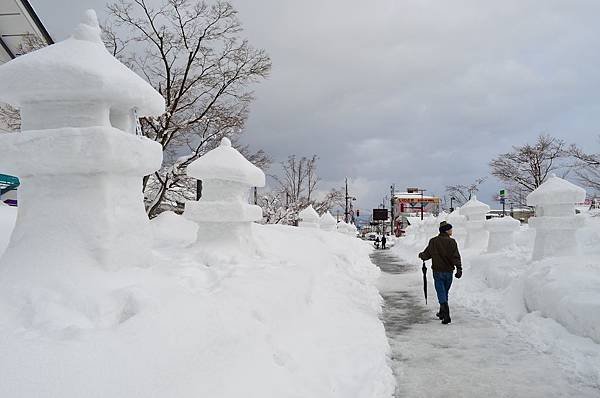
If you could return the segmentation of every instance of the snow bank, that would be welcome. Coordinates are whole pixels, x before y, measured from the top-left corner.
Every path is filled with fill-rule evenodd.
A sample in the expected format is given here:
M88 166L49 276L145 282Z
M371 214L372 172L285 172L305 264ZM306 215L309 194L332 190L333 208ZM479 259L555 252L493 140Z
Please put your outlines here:
M600 248L600 218L587 217L585 229L578 231L577 239L585 256L553 257L538 261L531 261L535 230L524 226L515 235L515 244L497 252L482 254L475 250L465 250L459 245L463 259L464 276L452 286L451 301L480 311L483 315L500 319L504 323L517 329L542 351L555 356L566 369L591 386L600 386ZM393 250L397 255L414 264L420 262L416 256L425 246L427 241L410 236L398 240Z
M3 253L9 243L11 231L13 230L16 219L17 213L17 209L0 202L0 254Z
M378 318L382 301L374 285L380 271L369 261L370 245L337 233L281 226L252 226L258 243L257 255L237 264L220 264L208 267L198 261L192 251L180 248L195 238L195 230L182 217L167 213L151 223L160 246L155 246L155 262L146 268L132 267L110 271L98 268L70 267L72 274L42 269L28 281L0 280L0 391L1 397L179 397L341 397L392 397L394 381L387 359L389 348L382 324Z

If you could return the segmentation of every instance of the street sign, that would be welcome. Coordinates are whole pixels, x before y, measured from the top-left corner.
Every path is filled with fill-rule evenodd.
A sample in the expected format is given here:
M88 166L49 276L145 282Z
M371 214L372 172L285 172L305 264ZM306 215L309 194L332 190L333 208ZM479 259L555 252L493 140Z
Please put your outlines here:
M501 189L499 193L501 197L505 197L507 196L507 192L506 189Z
M373 221L384 221L388 219L388 209L373 209Z

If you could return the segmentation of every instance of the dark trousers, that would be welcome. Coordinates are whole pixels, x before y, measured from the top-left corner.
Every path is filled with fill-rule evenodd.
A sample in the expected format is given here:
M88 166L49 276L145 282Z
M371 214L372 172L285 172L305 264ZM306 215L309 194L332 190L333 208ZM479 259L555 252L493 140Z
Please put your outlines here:
M453 277L453 272L433 272L434 283L438 299L439 304L443 304L448 302L448 293L450 289L452 283Z

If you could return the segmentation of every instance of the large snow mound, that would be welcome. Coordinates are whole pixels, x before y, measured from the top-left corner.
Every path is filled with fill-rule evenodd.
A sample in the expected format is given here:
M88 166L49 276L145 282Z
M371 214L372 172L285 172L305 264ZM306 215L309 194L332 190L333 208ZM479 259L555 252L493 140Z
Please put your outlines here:
M356 239L330 232L289 227L253 225L258 254L239 263L207 266L199 262L191 249L181 249L195 238L195 229L172 213L152 222L156 238L168 236L155 251L155 262L146 268L130 268L111 271L86 268L78 264L50 264L28 280L15 280L6 274L0 283L0 397L19 397L179 397L316 397L392 397L395 381L388 364L389 346L379 316L382 300L375 286L379 271L369 260L370 246Z

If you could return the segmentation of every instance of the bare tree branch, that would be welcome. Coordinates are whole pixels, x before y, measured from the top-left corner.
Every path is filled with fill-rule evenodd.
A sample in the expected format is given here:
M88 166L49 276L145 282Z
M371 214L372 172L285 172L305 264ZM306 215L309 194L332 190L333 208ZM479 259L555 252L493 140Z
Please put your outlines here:
M165 97L167 111L159 118L142 118L140 122L143 135L160 143L163 147L164 163L160 171L143 179L148 214L153 217L163 209L178 205L195 194L195 182L184 174L187 165L216 146L222 137L227 136L234 141L242 133L253 97L247 87L269 76L272 63L264 50L256 49L240 36L242 29L235 10L229 2L217 0L211 3L195 0L163 0L159 3L142 0L118 0L107 6L111 22L105 25L105 39L107 47L120 59L145 78ZM254 154L253 160L261 164L268 164L268 156L260 151ZM248 148L242 148L249 154Z

